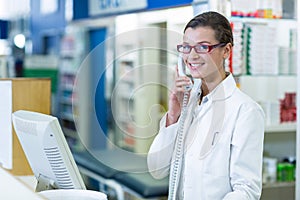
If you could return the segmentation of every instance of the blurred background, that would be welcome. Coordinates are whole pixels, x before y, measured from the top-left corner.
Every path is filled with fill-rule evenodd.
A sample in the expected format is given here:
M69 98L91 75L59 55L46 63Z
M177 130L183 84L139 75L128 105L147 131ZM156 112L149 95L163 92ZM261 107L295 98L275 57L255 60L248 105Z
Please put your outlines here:
M233 51L225 66L235 77L239 87L257 101L264 109L266 116L265 144L264 149L264 199L275 199L269 195L288 195L286 199L295 198L296 182L297 122L297 60L298 28L296 0L256 0L252 1L238 0L164 0L100 0L16 0L8 1L0 0L0 78L39 77L51 77L51 114L58 118L72 151L80 152L86 149L96 150L120 148L126 151L146 155L152 141L158 131L160 119L168 109L168 93L171 88L177 59L176 46L181 42L184 25L195 15L208 10L215 10L221 12L231 21L234 37Z

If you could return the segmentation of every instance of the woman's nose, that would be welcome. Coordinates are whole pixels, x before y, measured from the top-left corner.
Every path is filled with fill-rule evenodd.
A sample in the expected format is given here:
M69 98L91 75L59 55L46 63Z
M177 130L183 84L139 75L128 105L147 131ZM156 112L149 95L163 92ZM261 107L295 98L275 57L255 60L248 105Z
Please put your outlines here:
M189 57L192 58L198 58L199 56L199 54L194 50L196 49L192 48L190 54L189 52Z

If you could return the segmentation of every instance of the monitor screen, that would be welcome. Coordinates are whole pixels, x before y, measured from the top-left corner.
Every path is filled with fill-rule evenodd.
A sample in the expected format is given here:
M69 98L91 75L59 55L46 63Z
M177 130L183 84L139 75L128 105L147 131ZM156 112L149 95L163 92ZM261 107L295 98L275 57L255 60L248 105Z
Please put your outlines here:
M86 189L83 181L65 138L57 118L49 115L23 110L19 110L12 114L13 125L22 147L33 172L38 181L36 189L37 192L50 189Z

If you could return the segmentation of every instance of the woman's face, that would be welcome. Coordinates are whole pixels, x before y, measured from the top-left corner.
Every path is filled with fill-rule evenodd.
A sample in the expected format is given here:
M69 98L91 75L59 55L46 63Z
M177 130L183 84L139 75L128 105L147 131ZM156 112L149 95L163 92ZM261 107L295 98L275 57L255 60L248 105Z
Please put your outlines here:
M213 49L208 53L197 53L194 48L193 48L189 54L183 54L183 58L186 64L190 71L191 75L195 78L199 78L208 81L213 81L217 78L218 79L224 76L225 72L224 67L224 59L228 58L231 50L231 44L226 44L226 46L218 47ZM198 44L209 45L215 45L221 42L216 40L214 30L209 27L198 27L194 29L192 28L187 28L184 34L183 40L183 44L187 44L193 46Z

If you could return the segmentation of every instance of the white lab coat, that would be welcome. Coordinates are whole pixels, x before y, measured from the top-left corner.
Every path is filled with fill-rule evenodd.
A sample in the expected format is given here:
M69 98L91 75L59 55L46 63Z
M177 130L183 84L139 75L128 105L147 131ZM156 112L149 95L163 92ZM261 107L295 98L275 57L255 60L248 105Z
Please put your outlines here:
M183 161L183 169L181 176L180 183L176 185L178 195L176 199L195 200L193 199L208 200L252 200L260 198L262 186L262 165L264 130L264 114L260 106L237 88L233 77L231 74L209 94L203 98L201 105L196 104L200 89L200 85L193 88L188 106L188 116L185 122L185 153ZM148 153L148 167L150 172L154 177L159 179L168 176L169 172L173 170L170 164L174 159L172 158L174 154L176 133L177 133L178 123L172 125L166 128L166 115L161 121L160 130L153 142Z

